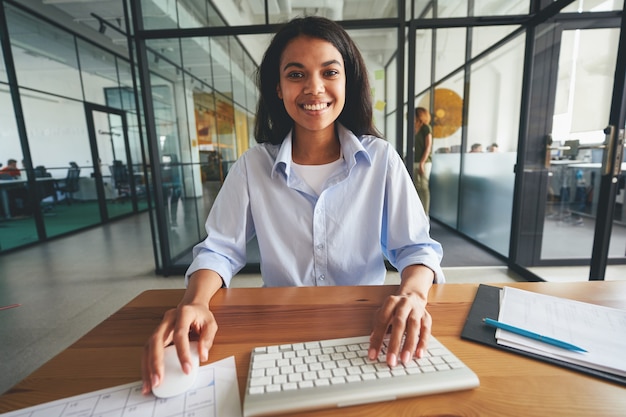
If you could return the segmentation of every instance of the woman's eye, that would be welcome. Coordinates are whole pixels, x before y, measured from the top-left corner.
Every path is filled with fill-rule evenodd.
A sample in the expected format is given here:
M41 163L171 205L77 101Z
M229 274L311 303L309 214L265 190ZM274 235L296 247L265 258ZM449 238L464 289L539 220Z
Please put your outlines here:
M292 72L287 74L287 78L298 79L303 77L303 74L298 72Z
M327 77L331 77L335 76L339 74L339 71L335 70L329 70L325 72L325 74Z

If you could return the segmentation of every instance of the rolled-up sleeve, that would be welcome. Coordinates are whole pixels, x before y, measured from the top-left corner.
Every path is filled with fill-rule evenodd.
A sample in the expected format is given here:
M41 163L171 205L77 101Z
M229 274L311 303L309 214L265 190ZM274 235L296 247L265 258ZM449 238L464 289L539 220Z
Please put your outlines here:
M228 287L232 278L246 264L246 243L253 233L253 224L250 213L250 202L246 179L245 158L239 158L231 168L207 218L205 225L207 236L203 241L194 246L192 251L193 260L185 275L185 284L194 272L201 269L209 269L215 271L222 277L224 286Z
M445 283L445 277L441 267L443 252L441 244L430 237L430 224L411 179L399 155L391 149L388 154L389 164L386 184L385 207L383 222L382 244L386 255L391 264L400 272L409 265L423 264L435 273L434 283Z

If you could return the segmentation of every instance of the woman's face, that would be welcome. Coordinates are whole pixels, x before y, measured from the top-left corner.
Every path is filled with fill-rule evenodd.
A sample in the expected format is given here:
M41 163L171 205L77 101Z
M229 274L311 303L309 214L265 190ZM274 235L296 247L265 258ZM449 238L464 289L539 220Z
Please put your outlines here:
M343 109L345 102L346 78L343 58L338 50L330 43L321 39L304 36L299 36L288 43L282 54L279 69L280 73L277 94L284 104L286 111L294 121L295 134L297 138L310 134L321 134L326 133L334 135L334 123Z
M421 120L416 116L415 118L414 116L414 132L416 133L419 131L423 124Z

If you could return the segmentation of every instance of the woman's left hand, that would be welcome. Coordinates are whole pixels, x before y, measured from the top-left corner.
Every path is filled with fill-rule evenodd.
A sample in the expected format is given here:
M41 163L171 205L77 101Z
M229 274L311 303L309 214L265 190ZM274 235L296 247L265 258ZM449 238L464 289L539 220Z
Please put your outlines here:
M386 361L389 366L396 366L398 362L407 363L415 356L422 357L427 345L432 327L432 318L426 308L428 291L432 285L434 274L430 269L422 265L413 265L405 269L402 274L402 282L398 294L389 296L375 314L373 328L370 338L369 358L374 361L380 353L383 341L390 328L389 342L387 350Z

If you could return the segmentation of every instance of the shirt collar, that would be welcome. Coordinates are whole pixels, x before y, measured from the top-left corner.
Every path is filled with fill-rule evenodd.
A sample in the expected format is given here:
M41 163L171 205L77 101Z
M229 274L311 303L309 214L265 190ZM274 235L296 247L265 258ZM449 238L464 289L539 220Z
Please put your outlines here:
M368 165L371 165L371 157L360 141L353 132L337 122L337 128L343 156L347 163L348 170L350 170L356 165L359 160ZM290 131L285 138L280 146L273 167L271 174L273 178L277 173L282 172L287 179L291 170L292 158L292 131Z

